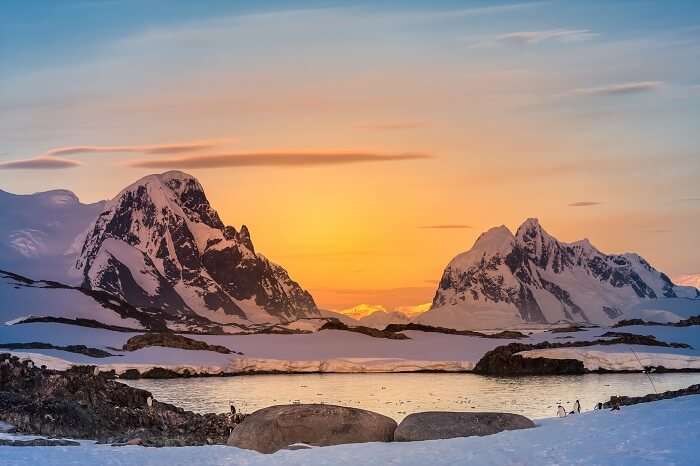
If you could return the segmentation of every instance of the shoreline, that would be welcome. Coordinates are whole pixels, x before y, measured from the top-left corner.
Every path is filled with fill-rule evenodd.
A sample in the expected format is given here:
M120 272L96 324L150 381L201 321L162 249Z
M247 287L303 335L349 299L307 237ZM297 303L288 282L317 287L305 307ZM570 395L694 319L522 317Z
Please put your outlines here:
M72 367L89 366L98 368L100 374L120 380L201 378L224 377L242 377L262 375L299 375L352 374L356 375L371 374L414 374L418 373L463 374L471 374L486 377L511 378L559 376L579 376L591 374L637 374L643 372L641 368L631 369L613 369L599 368L591 370L584 368L583 372L563 374L559 373L521 374L501 375L480 373L474 370L475 364L468 361L418 361L393 359L389 360L379 359L346 358L333 360L313 361L294 361L263 359L254 359L263 362L263 367L272 364L296 366L298 370L272 369L259 369L230 371L220 366L202 366L175 364L170 365L138 364L91 364L75 363L39 353L8 351L6 352L21 359L31 360L39 366L45 366L49 369L62 371ZM342 366L342 363L355 363L355 367L362 362L391 363L400 368L384 369L379 365L375 365L371 370L348 370L352 366L345 366L345 370L333 370L333 366ZM649 373L700 373L700 367L670 368L662 366L644 366L651 369ZM429 368L430 365L447 365L451 368ZM329 369L303 369L307 367L321 367L321 365ZM421 363L425 363L425 367L421 367Z

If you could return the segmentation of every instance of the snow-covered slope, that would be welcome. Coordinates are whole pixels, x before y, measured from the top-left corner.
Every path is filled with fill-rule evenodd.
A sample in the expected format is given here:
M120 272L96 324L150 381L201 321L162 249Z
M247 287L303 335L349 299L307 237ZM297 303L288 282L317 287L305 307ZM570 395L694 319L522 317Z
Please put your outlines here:
M678 285L694 287L695 288L700 288L700 274L691 274L689 275L685 275L677 277L672 281Z
M373 327L379 329L383 329L390 324L399 324L408 323L409 321L408 317L401 313L396 311L377 311L369 315L359 319L359 324L364 326Z
M608 255L599 251L587 240L570 243L560 242L546 232L536 219L529 219L520 226L515 235L504 226L493 228L480 236L471 250L457 256L449 263L444 272L430 310L416 319L420 323L457 328L500 328L516 326L525 323L552 323L564 321L607 324L625 316L627 310L641 302L659 302L666 299L699 299L700 293L696 288L675 286L665 274L658 271L637 254Z
M107 463L113 466L124 466L138 464L180 466L217 466L225 464L243 464L253 466L295 466L346 465L383 466L387 464L409 466L475 465L484 466L504 465L615 466L660 465L697 465L697 446L700 439L700 396L687 396L674 399L625 407L620 411L601 410L567 417L538 420L536 428L508 431L493 435L418 442L383 442L350 444L297 450L282 450L273 454L263 454L248 450L221 446L147 448L133 446L121 447L82 441L81 446L61 447L0 447L0 455L7 466L22 466L40 464L44 466L63 466L67 464L79 464L85 466L100 466ZM28 439L32 437L3 434L3 438Z
M75 194L66 190L56 190L28 195L16 195L0 190L0 269L44 279L59 280L65 282L80 282L80 274L69 274L82 245L87 228L103 208L104 202L89 204L82 204Z
M83 274L83 287L107 291L135 305L159 308L168 311L175 309L189 309L212 321L223 323L245 321L283 321L319 315L312 296L292 280L284 269L255 251L247 228L243 226L239 232L233 226L225 226L209 203L201 185L194 177L181 172L173 171L163 174L146 176L126 188L104 206L103 210L90 227L75 268Z

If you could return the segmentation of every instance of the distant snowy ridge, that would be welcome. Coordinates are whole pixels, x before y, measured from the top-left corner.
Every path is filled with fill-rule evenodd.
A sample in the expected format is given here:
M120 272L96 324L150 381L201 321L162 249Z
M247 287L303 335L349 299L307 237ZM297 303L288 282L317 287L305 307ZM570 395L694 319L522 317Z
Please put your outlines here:
M684 275L677 277L672 281L678 285L692 287L700 289L700 274L691 274L689 275Z
M0 190L0 269L7 270L24 275L32 275L36 278L56 280L72 284L80 282L79 274L69 274L78 252L75 248L76 243L82 246L87 228L97 216L104 206L104 201L91 204L82 204L74 193L66 190L56 190L26 195L13 194Z
M546 232L536 219L527 219L514 234L504 226L493 228L480 236L470 250L455 257L447 266L442 276L430 310L415 320L420 323L457 328L498 328L513 327L528 323L574 322L600 324L609 324L622 317L629 308L645 301L663 309L663 300L685 298L694 300L700 298L700 292L696 288L677 286L664 274L658 271L637 254L608 255L599 251L587 239L571 243L560 242Z

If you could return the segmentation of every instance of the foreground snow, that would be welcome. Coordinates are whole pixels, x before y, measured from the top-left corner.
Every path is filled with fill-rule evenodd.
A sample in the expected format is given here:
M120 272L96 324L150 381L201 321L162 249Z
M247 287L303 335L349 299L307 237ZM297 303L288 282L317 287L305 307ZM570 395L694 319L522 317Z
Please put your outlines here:
M286 465L385 465L390 464L413 465L565 465L695 465L700 449L700 395L627 407L618 412L600 411L559 419L547 419L538 422L538 428L501 433L497 435L425 442L356 444L294 451L283 451L269 455L223 446L173 448L113 447L83 442L81 447L0 447L0 461L6 466L46 465L159 465Z

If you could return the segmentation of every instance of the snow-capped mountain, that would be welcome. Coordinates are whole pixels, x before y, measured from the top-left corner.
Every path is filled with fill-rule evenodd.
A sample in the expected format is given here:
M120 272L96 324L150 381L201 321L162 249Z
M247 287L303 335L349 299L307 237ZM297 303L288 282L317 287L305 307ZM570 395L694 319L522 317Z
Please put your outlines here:
M209 203L201 185L194 177L181 172L173 171L162 174L147 176L127 187L106 205L90 228L75 267L83 273L83 287L107 291L135 305L159 308L165 310L189 309L214 322L226 323L244 320L257 321L282 321L319 315L312 296L292 280L284 269L255 251L248 229L244 226L239 231L231 226L225 226Z
M74 193L64 190L56 190L27 195L17 195L0 190L0 267L24 275L31 275L41 270L41 278L73 283L80 280L79 274L70 275L69 273L82 246L81 237L104 207L105 201L89 204L82 204Z
M144 322L164 322L172 328L187 328L205 331L216 324L287 321L303 317L318 317L319 313L311 295L290 278L286 270L255 251L248 229L225 226L209 203L200 183L190 175L175 171L145 177L124 189L111 201L82 205L71 191L52 191L23 197L0 191L0 207L3 213L0 223L0 271L7 272L0 276L0 318L6 320L30 314L34 315L104 320L109 317L110 325L116 325L112 314L104 313L105 303L118 303L119 310L127 308ZM41 280L55 280L57 286Z
M364 326L373 327L379 329L383 329L390 324L404 324L410 322L410 319L405 315L397 311L376 311L371 314L363 317L358 320L359 324Z
M688 286L700 289L700 274L692 274L688 275L685 275L674 278L674 283L681 286Z
M470 250L455 257L445 268L430 310L416 319L420 323L458 328L495 328L530 323L554 323L560 321L606 324L623 317L627 309L642 302L670 298L700 299L700 292L695 288L675 286L665 274L658 271L637 254L608 255L599 251L587 240L570 243L560 242L546 232L536 219L529 219L518 228L515 235L505 226L496 227L482 234Z

